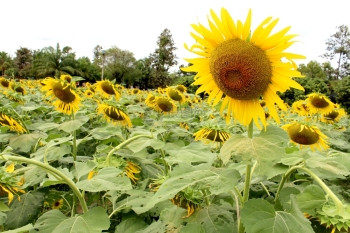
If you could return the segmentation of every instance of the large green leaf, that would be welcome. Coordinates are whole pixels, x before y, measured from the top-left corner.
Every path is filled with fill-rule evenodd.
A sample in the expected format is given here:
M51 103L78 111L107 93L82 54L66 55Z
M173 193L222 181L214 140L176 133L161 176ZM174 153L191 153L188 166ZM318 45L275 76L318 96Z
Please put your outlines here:
M13 230L4 231L3 233L26 233L31 230L35 228L33 226L32 224L28 224L24 226Z
M129 178L124 176L119 176L122 172L120 169L112 167L107 167L100 170L97 175L96 175L89 180L88 179L77 182L77 187L84 191L95 192L105 191L112 190L128 190L132 189L131 183Z
M15 198L13 204L11 205L11 209L12 210L7 213L7 219L5 223L6 227L9 229L13 229L21 227L31 222L38 214L41 209L43 203L44 197L43 193L37 192L30 192L20 196L20 199Z
M75 177L76 177L78 181L84 176L88 174L91 171L97 166L97 163L94 161L90 160L86 162L79 162L75 161Z
M199 223L205 230L204 232L217 233L233 233L237 232L237 227L234 220L234 216L232 212L220 206L214 205L212 205L202 208L195 212L189 219L189 223ZM203 232L200 228L192 233L199 232Z
M94 233L100 233L104 230L108 230L110 223L106 210L101 207L96 207L85 213L85 214L69 218L68 218L59 211L57 210L52 210L45 213L38 219L34 226L37 232L48 233L65 233L69 232Z
M239 178L239 174L236 170L214 169L205 169L201 170L200 166L195 167L189 166L183 166L173 170L171 177L164 182L154 196L142 207L138 208L133 208L139 213L141 213L149 210L156 204L165 200L173 198L177 193L181 191L187 187L198 184L201 184L207 188L214 187L211 192L216 194L230 190L237 184Z
M164 142L157 139L155 138L141 137L137 139L128 144L127 147L128 148L135 153L139 152L140 151L149 146L153 147L154 149L158 149L163 148L165 144Z
M18 135L14 136L9 139L9 144L14 150L18 150L26 153L30 151L33 145L34 146L36 144L39 138L45 138L48 136L44 133L36 132L34 133Z
M251 199L245 203L243 208L241 212L241 219L245 227L246 233L300 233L300 232L307 233L312 233L314 232L309 221L303 215L298 208L293 199L291 199L291 208L288 212L284 211L275 211L274 207L267 201L262 199Z
M123 138L121 133L120 129L115 126L108 125L106 126L98 127L91 130L90 132L93 138L97 139L98 140L104 140L114 136L118 136L119 138Z
M59 129L64 131L68 133L74 132L73 131L78 129L90 119L88 117L84 117L86 118L83 118L67 121L61 124L58 128Z
M239 158L243 160L249 160L253 159L259 162L264 161L270 161L274 160L279 159L281 155L285 153L285 146L289 139L285 131L277 127L269 126L265 131L263 130L259 135L252 138L253 139L240 135L233 135L230 139L226 141L221 149L219 156L222 160L224 164L227 164L232 155L235 158Z
M123 220L116 228L115 233L134 233L147 227L148 225L149 224L145 223L143 219L138 217L133 217Z
M327 200L324 191L317 185L309 185L304 189L302 193L296 195L296 200L298 204L298 205L302 211L307 213L311 215L314 215L316 208L320 208Z

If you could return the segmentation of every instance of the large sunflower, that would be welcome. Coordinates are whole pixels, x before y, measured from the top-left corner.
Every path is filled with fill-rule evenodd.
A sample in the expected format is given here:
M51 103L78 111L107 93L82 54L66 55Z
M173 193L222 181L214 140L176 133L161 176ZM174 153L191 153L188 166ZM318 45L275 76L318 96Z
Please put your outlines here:
M328 149L329 147L327 144L327 136L322 133L316 126L309 126L295 122L293 123L284 125L282 128L287 131L291 141L296 144L299 144L301 148L304 146L309 146L313 151L315 147L320 150L324 149Z
M154 101L152 108L158 112L165 114L173 113L177 111L177 108L173 101L169 98L165 97L158 97L158 95Z
M107 121L113 123L113 124L117 124L125 126L132 127L132 124L130 119L128 115L122 110L114 106L106 104L99 104L97 110L97 111L99 114L103 114Z
M334 105L324 94L318 93L310 93L308 96L307 100L306 98L307 105L309 109L310 113L314 114L318 114L318 113L322 114L326 114L330 113L334 109Z
M120 94L115 88L113 84L108 80L104 80L102 81L97 81L96 86L96 92L100 93L101 94L103 98L109 98L112 96L114 96L116 100L119 100L120 96Z
M3 113L0 113L0 125L3 126L8 126L11 131L15 131L19 133L26 133L27 131L18 121L10 116L7 115Z
M53 101L53 106L55 106L57 110L66 114L70 115L78 111L81 100L79 96L73 91L70 85L60 80L51 78L48 78L43 81L42 80L43 85L42 90L45 91L47 96L51 96L51 98Z
M293 59L301 59L306 57L284 51L293 44L292 39L296 36L287 34L290 28L289 26L274 34L270 33L277 23L278 19L272 20L272 16L267 18L251 33L251 11L249 11L245 24L238 20L236 24L226 9L221 8L221 19L211 10L211 19L209 19L209 29L200 24L192 26L196 33L190 33L197 42L190 48L185 44L188 50L200 56L199 58L186 59L192 66L182 69L187 72L197 72L194 84L201 85L196 93L205 92L209 94L208 102L217 105L223 97L220 113L227 109L226 119L227 123L233 117L244 125L248 125L253 120L258 127L260 127L259 118L266 127L265 113L258 101L262 98L265 102L271 116L279 123L279 117L275 107L275 102L282 110L286 109L284 103L276 93L283 92L292 87L302 90L304 88L290 77L302 77Z

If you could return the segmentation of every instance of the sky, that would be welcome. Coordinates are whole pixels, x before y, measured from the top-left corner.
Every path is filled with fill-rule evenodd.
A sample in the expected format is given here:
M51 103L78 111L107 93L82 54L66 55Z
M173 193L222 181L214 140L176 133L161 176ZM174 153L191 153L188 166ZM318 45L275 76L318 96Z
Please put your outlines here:
M155 51L157 39L165 28L170 30L177 49L175 51L179 65L188 63L183 59L195 56L183 48L185 43L192 46L195 42L189 33L193 31L190 25L200 23L208 27L207 18L212 8L219 15L221 7L227 8L234 20L245 21L249 9L252 9L252 31L267 17L280 18L275 28L275 32L288 26L292 27L289 33L298 35L297 41L288 51L304 55L308 58L297 62L305 64L313 59L323 63L324 59L319 56L326 52L326 40L337 31L336 27L344 24L350 26L349 0L257 0L142 0L10 0L1 1L1 22L0 51L5 51L13 57L17 49L23 47L33 50L41 49L50 46L55 47L58 42L61 47L70 46L75 53L77 58L85 56L92 59L94 46L99 45L106 49L115 46L123 50L127 50L133 53L136 59L141 59L147 57Z

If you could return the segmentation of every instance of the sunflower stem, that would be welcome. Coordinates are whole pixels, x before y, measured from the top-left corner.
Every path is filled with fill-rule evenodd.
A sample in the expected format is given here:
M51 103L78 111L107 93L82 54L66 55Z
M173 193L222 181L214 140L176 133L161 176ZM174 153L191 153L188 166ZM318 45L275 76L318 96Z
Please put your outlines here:
M112 149L108 154L106 158L106 162L109 167L111 165L110 162L112 156L114 152L122 148L130 143L135 140L142 137L153 138L153 136L147 135L137 135L135 136L130 138L121 143L117 146Z
M77 159L77 149L76 134L76 130L74 130L72 134L73 138L73 146L72 144L73 148L72 152L74 163ZM73 111L72 116L72 120L75 120L75 115Z
M75 195L78 199L82 207L84 213L88 212L88 208L84 198L82 194L74 182L59 170L49 165L42 162L23 157L22 157L18 155L16 156L1 154L0 155L4 160L17 161L35 165L60 178L70 187Z

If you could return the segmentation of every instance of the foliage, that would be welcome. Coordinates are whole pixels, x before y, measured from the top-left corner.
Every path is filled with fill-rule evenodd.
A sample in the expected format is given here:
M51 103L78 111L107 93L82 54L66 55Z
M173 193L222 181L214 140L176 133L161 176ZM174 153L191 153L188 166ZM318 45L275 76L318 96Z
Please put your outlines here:
M350 76L347 76L337 82L336 82L335 86L336 100L341 106L345 108L348 113L350 112Z

